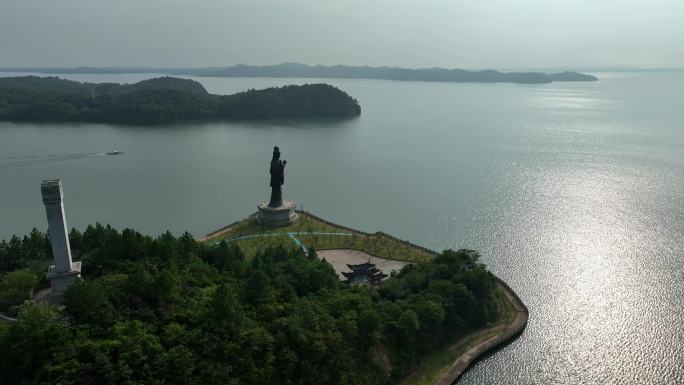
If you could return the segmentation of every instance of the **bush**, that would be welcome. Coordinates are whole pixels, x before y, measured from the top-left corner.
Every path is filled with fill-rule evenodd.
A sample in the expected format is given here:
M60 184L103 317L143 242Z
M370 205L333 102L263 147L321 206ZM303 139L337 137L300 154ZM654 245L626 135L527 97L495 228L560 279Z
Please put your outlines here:
M11 307L20 305L29 299L30 299L34 288L38 282L37 276L29 269L22 269L4 274L0 279L0 307L5 310Z

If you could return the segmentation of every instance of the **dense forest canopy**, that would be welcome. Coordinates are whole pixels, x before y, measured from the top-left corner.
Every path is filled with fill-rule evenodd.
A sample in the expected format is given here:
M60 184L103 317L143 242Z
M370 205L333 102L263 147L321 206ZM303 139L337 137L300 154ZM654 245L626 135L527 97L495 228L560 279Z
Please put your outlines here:
M303 117L355 116L362 112L357 101L341 90L326 84L311 84L246 91L231 95L213 95L208 93L200 83L192 80L169 77L150 79L133 84L101 83L83 83L52 77L18 77L0 78L0 120L21 121L69 121L138 124L149 124L168 123L187 120L280 118Z
M270 248L247 260L235 244L208 245L197 242L187 233L177 238L168 233L154 238L130 230L116 231L108 226L94 225L82 232L72 231L69 236L76 258L83 262L83 281L72 286L66 293L63 313L51 306L30 301L20 305L34 287L45 286L45 268L50 261L49 237L38 231L0 243L0 306L6 311L17 313L18 321L0 325L0 384L265 384L391 384L415 368L423 356L498 317L496 281L472 250L445 251L429 263L410 265L392 276L377 290L349 286L339 281L331 265L312 254L306 257L298 249Z

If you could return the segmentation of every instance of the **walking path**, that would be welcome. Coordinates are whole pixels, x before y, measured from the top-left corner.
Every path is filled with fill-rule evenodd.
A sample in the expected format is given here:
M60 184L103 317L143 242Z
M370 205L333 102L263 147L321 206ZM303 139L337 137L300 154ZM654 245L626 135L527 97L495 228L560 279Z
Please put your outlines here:
M344 236L353 236L353 233L337 232L288 232L284 233L271 233L250 235L240 236L224 240L218 241L211 244L217 244L224 241L229 242L264 237L277 237L286 236L292 240L304 253L304 254L308 256L308 250L304 244L295 236L300 235L321 235Z
M528 318L528 311L521 303L511 292L508 288L502 287L506 296L516 309L516 318L504 330L472 347L455 360L452 364L439 378L434 385L450 385L454 383L477 358L498 345L507 341L519 333L525 328Z
M5 315L1 313L0 314L0 321L11 322L17 321L17 319L15 318L10 317Z

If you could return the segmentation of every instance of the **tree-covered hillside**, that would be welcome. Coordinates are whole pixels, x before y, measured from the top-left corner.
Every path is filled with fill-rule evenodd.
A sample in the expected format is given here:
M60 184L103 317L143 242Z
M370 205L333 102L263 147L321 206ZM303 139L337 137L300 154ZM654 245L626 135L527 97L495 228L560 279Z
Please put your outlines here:
M67 290L64 311L36 302L19 305L3 302L5 310L18 310L18 321L0 325L0 384L389 384L415 368L423 356L497 317L496 280L478 260L477 253L470 251L446 251L428 263L413 265L390 277L378 291L341 284L331 266L313 255L306 257L295 249L271 248L248 260L235 245L223 243L212 246L195 242L189 233L177 238L168 233L154 239L131 230L119 231L96 224L82 233L73 230L69 237L77 259L83 262L83 281ZM49 246L46 235L36 231L29 236L0 243L0 294L26 292L45 274L37 267L50 261Z
M246 91L231 95L213 95L208 93L201 84L193 80L168 77L145 80L134 84L122 85L114 83L83 83L51 77L20 77L0 78L0 120L21 121L67 121L135 124L151 124L168 123L187 120L284 118L299 117L353 116L360 114L360 107L357 101L341 90L327 84L312 84Z

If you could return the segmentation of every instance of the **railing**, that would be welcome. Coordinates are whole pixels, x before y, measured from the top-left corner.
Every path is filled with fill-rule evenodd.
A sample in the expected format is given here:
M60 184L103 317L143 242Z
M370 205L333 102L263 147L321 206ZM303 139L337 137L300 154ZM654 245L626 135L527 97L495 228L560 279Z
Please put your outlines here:
M212 232L207 234L202 240L201 238L202 241L217 235L233 226L234 226L243 221L244 220L239 220L232 223ZM256 217L256 213L252 213L248 218Z
M297 210L297 213L303 214L323 223L333 227L360 234L367 236L372 236L373 234L362 231L345 226L334 223L303 210Z
M378 231L374 233L370 233L335 223L303 210L296 210L296 212L312 218L329 226L370 237L375 236L388 238L393 241L416 249L426 253L433 256L440 254L435 251L408 241L395 237L382 231ZM236 221L219 229L207 234L202 241L217 235L242 221L241 219L240 221ZM254 218L258 213L254 213L247 218Z
M371 237L371 236L384 237L388 238L393 241L417 249L426 253L430 255L435 256L439 254L439 253L435 251L408 241L397 238L391 235L381 231L378 231L374 233L369 233L345 226L334 223L322 218L315 215L309 212L301 210L297 210L297 212L303 214L312 218L316 220L336 228L342 229L363 235Z

